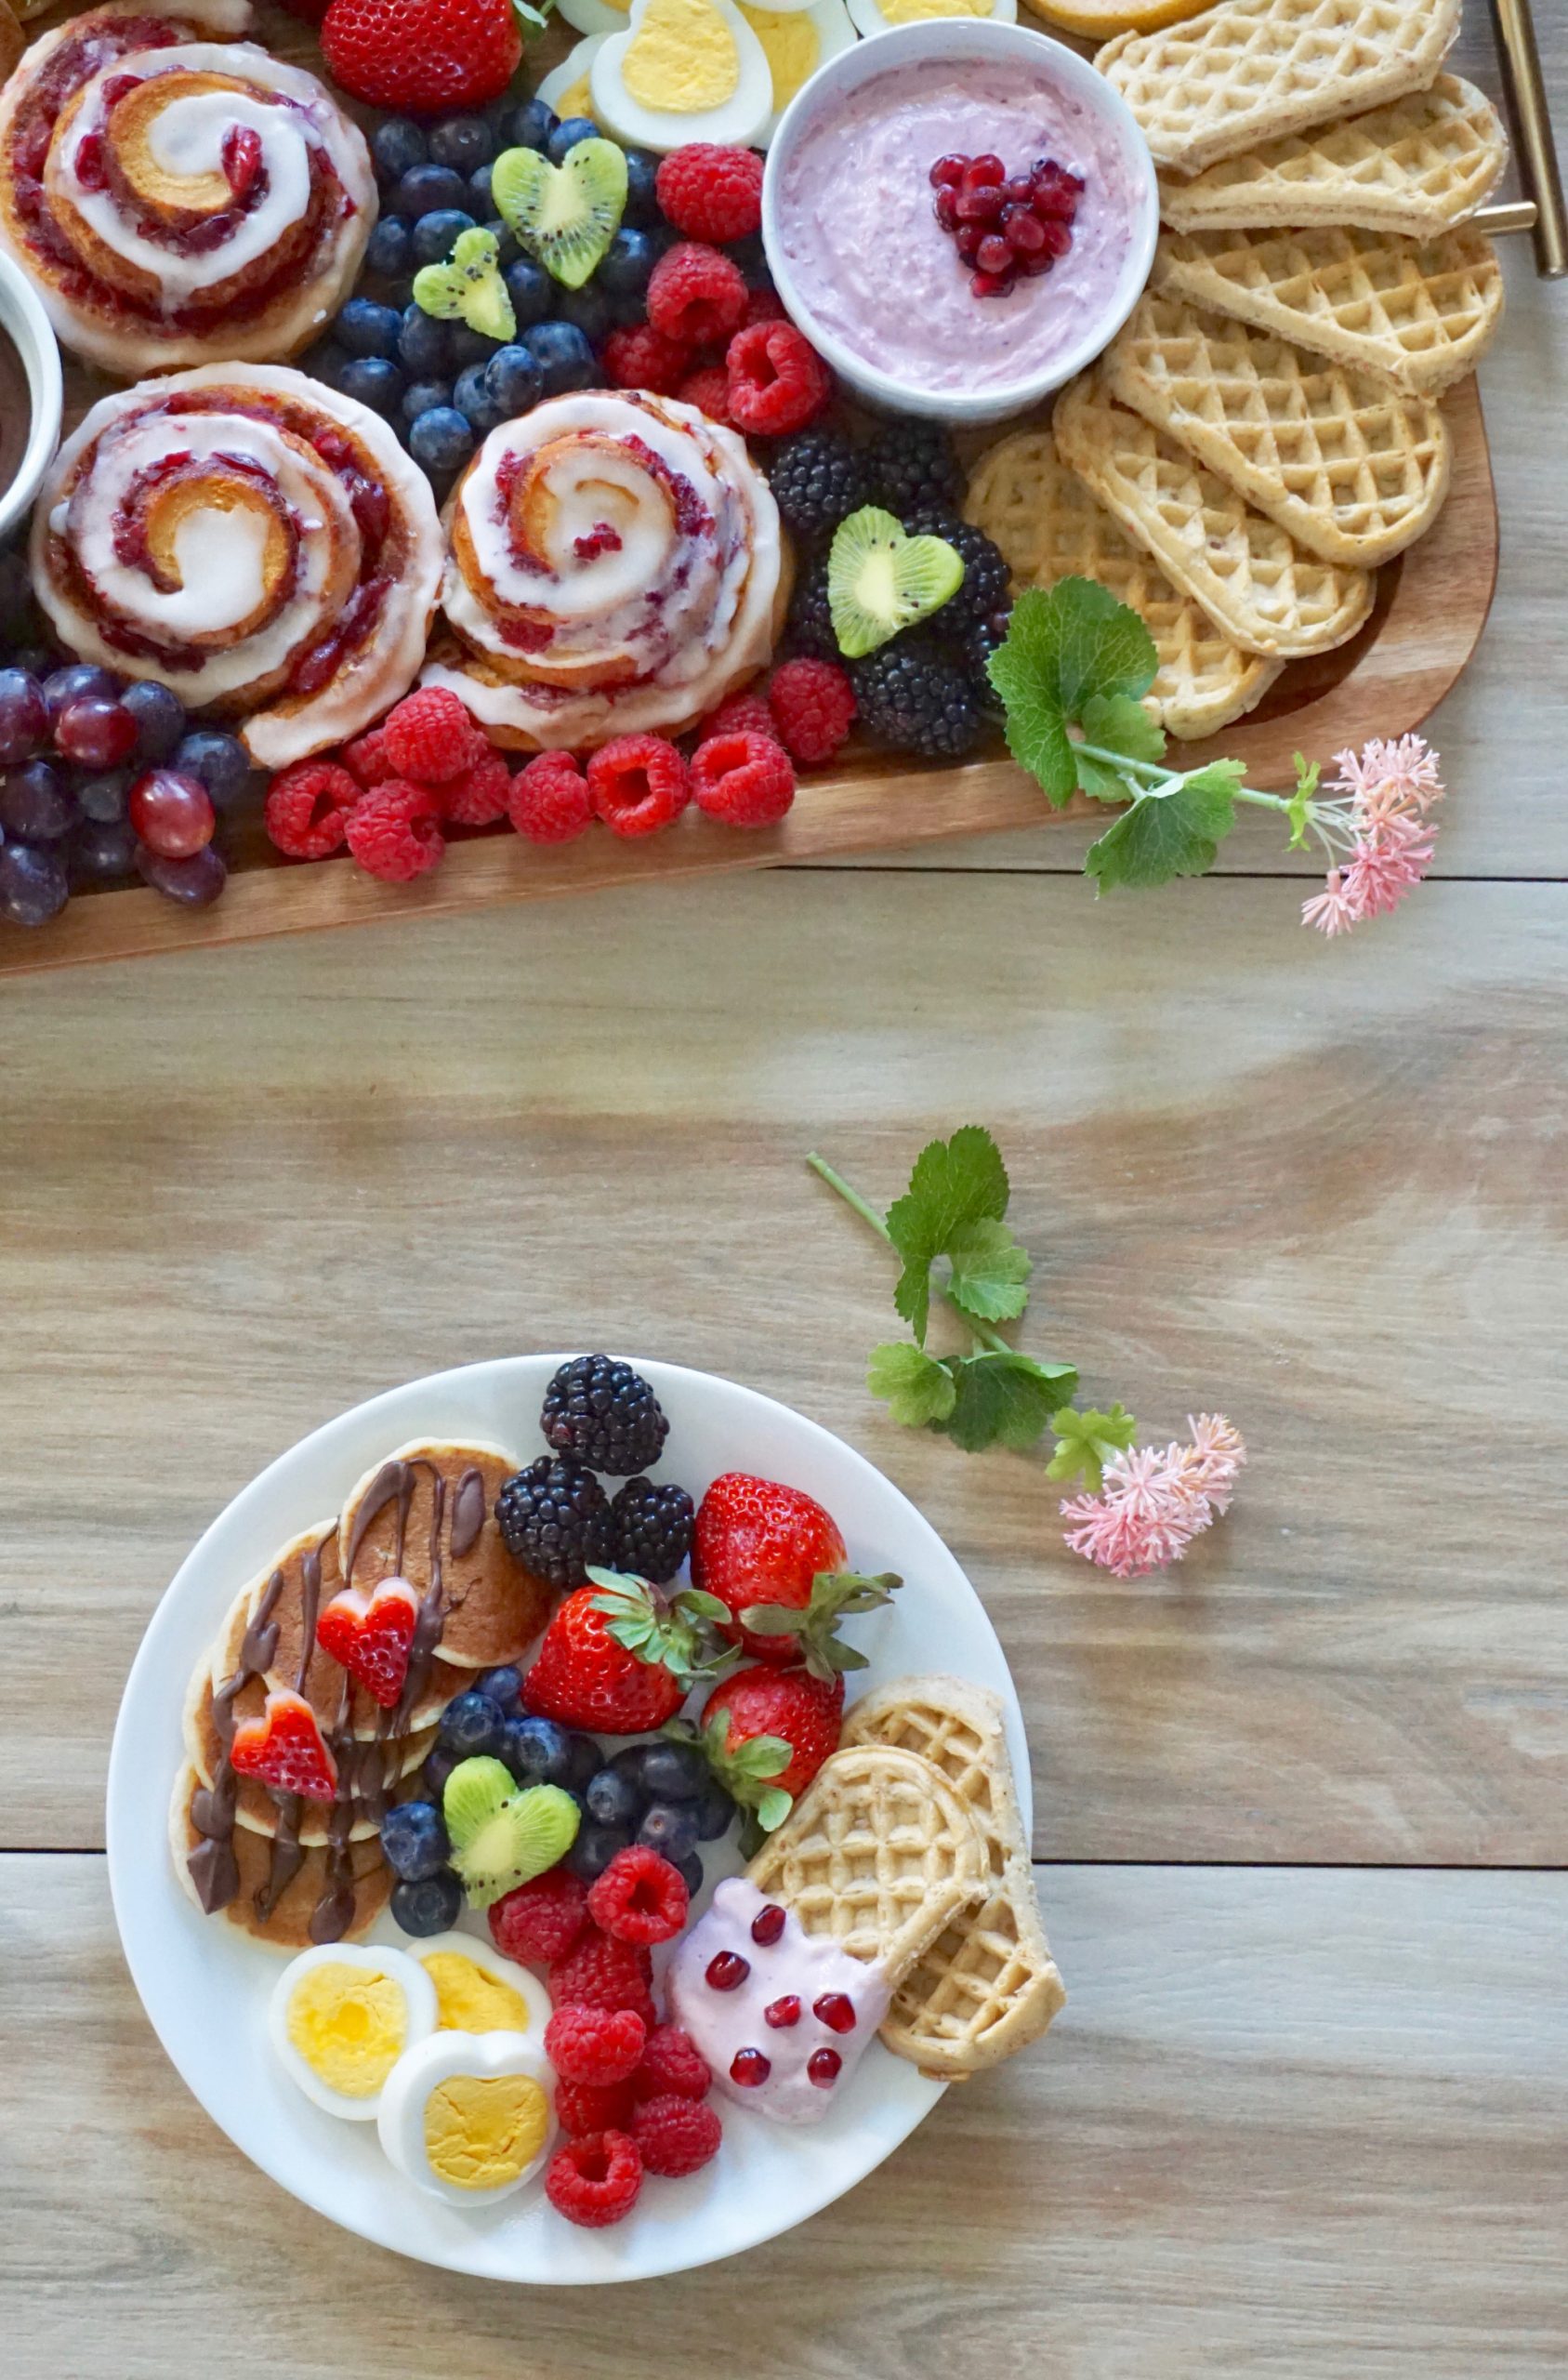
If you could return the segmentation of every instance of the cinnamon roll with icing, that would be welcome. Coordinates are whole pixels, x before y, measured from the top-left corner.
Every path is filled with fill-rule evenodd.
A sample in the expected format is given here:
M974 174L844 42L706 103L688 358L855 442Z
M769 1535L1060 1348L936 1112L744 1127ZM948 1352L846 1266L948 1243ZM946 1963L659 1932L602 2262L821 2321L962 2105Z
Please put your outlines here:
M34 281L62 344L121 377L222 359L240 362L286 360L314 337L353 285L376 214L376 180L363 138L314 76L232 36L250 28L249 0L165 0L164 7L111 0L47 33L31 47L0 95L0 244Z
M33 518L31 556L34 589L63 643L76 654L125 675L160 680L189 707L234 717L255 762L274 771L360 733L407 691L422 661L441 580L443 544L429 485L386 424L365 407L285 367L210 365L103 398L59 451L42 489Z
M455 691L494 742L517 748L588 748L628 732L680 733L767 663L787 590L776 504L739 438L688 404L642 392L586 391L552 399L490 434L459 482L446 511L449 549L441 607L460 644L430 663L423 681Z

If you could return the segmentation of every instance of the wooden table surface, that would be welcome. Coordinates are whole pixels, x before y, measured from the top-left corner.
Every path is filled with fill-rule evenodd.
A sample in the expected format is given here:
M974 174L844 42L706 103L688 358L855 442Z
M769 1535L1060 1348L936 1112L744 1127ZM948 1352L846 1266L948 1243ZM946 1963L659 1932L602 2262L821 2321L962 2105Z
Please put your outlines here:
M1568 306L1512 243L1509 322L1484 378L1504 520L1501 592L1480 659L1433 726L1451 787L1436 880L1394 920L1331 946L1298 930L1295 883L1266 829L1244 829L1218 879L1097 905L1072 867L1074 830L897 858L38 977L7 989L0 1097L0 1420L7 1457L0 1556L0 2360L16 2380L604 2380L725 2373L795 2380L1548 2379L1568 2361L1567 1606L1563 1593L1563 1083L1568 1077L1567 646L1562 602ZM392 2259L319 2222L246 2164L188 2096L153 2040L119 1959L101 1858L103 1767L121 1684L148 1614L193 1537L261 1464L341 1407L421 1371L518 1350L591 1344L654 1353L749 1382L819 1417L889 1472L945 1534L992 1610L1022 1692L1034 1757L1037 1884L1072 1999L1046 2045L958 2093L851 2198L743 2263L589 2299L474 2283ZM882 1254L802 1166L816 1144L880 1200L925 1138L972 1117L994 1126L1012 1163L1017 1223L1039 1259L1028 1345L1072 1354L1095 1396L1123 1395L1153 1432L1219 1404L1245 1428L1254 1458L1234 1513L1169 1580L1121 1585L1066 1556L1037 1462L960 1453L886 1424L860 1385L863 1353L891 1324ZM1540 23L1560 121L1568 125L1568 42L1548 7ZM1479 22L1460 62L1495 86Z

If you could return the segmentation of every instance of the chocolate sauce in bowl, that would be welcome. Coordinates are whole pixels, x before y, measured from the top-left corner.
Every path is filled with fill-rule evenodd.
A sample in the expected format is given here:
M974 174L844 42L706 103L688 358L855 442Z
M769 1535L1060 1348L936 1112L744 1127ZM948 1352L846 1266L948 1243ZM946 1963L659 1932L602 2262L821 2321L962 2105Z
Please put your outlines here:
M32 426L31 392L26 371L15 345L7 332L0 328L0 496L13 484L25 455Z

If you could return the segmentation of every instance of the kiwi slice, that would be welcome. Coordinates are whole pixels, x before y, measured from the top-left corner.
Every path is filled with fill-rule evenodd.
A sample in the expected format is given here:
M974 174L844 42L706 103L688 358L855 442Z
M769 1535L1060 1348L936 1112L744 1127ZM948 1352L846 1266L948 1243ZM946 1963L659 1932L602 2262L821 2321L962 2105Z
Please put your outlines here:
M452 1846L452 1864L465 1888L469 1907L483 1910L518 1885L555 1866L573 1843L581 1818L575 1801L558 1786L537 1785L520 1790L503 1763L482 1756L459 1763L447 1778L442 1798L442 1811Z
M414 277L413 298L423 311L438 319L460 319L475 331L502 341L512 339L516 331L515 310L498 266L499 245L492 232L477 227L460 233L448 259L423 267Z
M865 507L845 518L836 532L829 557L828 591L831 618L841 653L852 659L870 654L908 627L930 615L956 593L964 578L964 562L953 545L931 534L909 536L894 515L875 507Z
M536 151L520 148L506 151L493 166L492 196L502 218L521 245L550 275L567 288L582 287L605 254L620 224L627 195L626 153L613 141L600 138L579 141L557 166Z

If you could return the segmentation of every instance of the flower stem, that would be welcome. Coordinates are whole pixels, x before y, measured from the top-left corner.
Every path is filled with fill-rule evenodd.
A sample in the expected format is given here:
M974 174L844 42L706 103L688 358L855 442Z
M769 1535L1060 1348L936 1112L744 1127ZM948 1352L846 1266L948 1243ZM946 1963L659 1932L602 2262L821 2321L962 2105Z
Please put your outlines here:
M810 1168L847 1202L854 1211L876 1232L889 1247L894 1245L883 1217L819 1153L810 1152L806 1160ZM999 1333L965 1312L947 1288L938 1283L938 1293L955 1309L977 1342L992 1352L1012 1355L1015 1351Z

